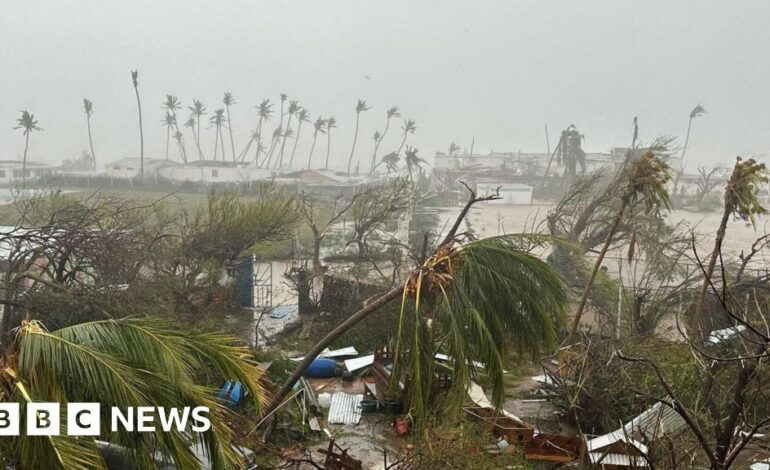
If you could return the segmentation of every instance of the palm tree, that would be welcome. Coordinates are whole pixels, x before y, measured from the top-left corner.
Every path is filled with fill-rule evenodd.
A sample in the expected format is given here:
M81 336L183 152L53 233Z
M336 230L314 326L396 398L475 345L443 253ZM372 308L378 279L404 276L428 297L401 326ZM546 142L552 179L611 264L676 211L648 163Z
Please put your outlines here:
M270 148L266 157L264 161L263 166L268 166L272 160L273 154L277 146L278 141L283 134L284 108L287 97L286 93L280 93L280 102L281 106L280 111L280 118L278 127L274 130L271 143Z
M135 70L131 72L132 81L135 92L137 102L138 110L138 116L140 135L140 181L143 181L144 171L144 156L143 133L142 118L141 103L138 91L138 72L139 71Z
M220 142L222 143L223 161L225 160L225 154L223 136L222 131L222 127L227 121L227 120L224 114L225 110L221 108L214 111L214 115L210 119L210 124L216 128L215 137L214 161L218 160L217 159L217 154L218 146Z
M417 168L418 169L422 170L422 164L427 163L425 160L417 156L418 150L415 148L408 146L407 145L405 153L405 161L407 168L410 182L414 181L413 180L413 169Z
M367 104L365 100L358 99L355 109L356 115L356 122L352 147L347 168L347 173L350 174L351 165L355 150L356 145L359 126L360 113L364 111L371 109Z
M282 140L281 146L278 157L276 160L276 167L281 167L283 163L284 152L287 138L290 138L293 132L290 126L292 118L300 109L300 107L297 100L292 100L289 104L287 112L288 116L286 128L282 135L283 139Z
M188 119L184 124L183 126L191 129L192 134L193 132L194 141L199 149L199 159L200 157L200 150L196 132L197 121L194 115L191 115ZM167 156L168 154L168 144L167 146Z
M324 168L328 170L329 162L330 151L331 139L331 129L337 127L337 123L336 119L332 116L326 119L327 141L327 149L325 162L325 166Z
M257 142L257 149L254 160L255 165L259 165L259 156L263 146L261 140L262 127L264 122L269 120L272 114L272 105L269 99L265 99L257 106L258 110L258 119L256 127L254 131L253 130L251 139L241 154L242 159L245 157L252 142Z
M694 119L707 113L707 111L700 103L690 111L685 141L683 146L678 169L676 175L672 192L672 194L676 195L680 178L683 171L683 167L684 159L689 141L692 123Z
M181 132L179 132L177 121L177 110L182 107L181 101L173 95L167 94L166 99L162 105L162 109L165 109L167 113L172 113L174 124L174 136L181 136ZM183 162L187 164L186 149L183 141L180 137L177 141L180 154Z
M725 236L726 228L730 215L734 214L754 225L756 221L756 214L766 213L766 209L762 205L757 197L757 193L760 187L768 184L768 171L764 163L758 163L753 159L743 160L738 156L732 174L725 187L723 213L717 231L713 249L710 255L709 261L704 271L704 280L700 290L695 312L695 322L702 322L704 314L706 294L711 283L717 260L721 256L722 246Z
M638 202L642 202L645 206L645 210L649 213L659 212L660 208L670 209L670 201L666 186L671 179L671 169L668 164L649 150L638 158L632 161L620 171L625 172L620 194L620 205L608 232L607 237L595 263L591 274L583 292L565 341L568 345L576 333L592 287L610 245L618 228L622 222L627 210Z
M273 154L279 140L283 135L283 129L279 125L273 132L270 149L267 152L261 166L265 168L269 168L272 161Z
M390 120L395 117L401 117L399 106L393 106L386 111L386 124L385 128L383 132L379 137L374 139L375 141L375 146L372 159L371 168L372 173L377 165L376 162L378 150L380 145L387 134L388 133ZM377 135L378 133L374 134Z
M322 134L326 133L325 129L326 125L326 120L319 116L314 123L314 127L313 140L309 154L307 168L310 169L311 165L312 158L318 134L320 133Z
M308 110L304 108L300 108L297 114L298 120L298 127L296 136L295 141L293 146L289 163L289 167L292 167L294 158L298 143L303 122L310 122L310 116Z
M174 131L174 135L176 133L175 128L176 120L173 114L167 112L162 122L165 127L166 127L167 131L167 138L165 155L167 160L169 160L169 147L172 131ZM194 122L193 118L190 119ZM187 125L191 121L188 121Z
M230 106L236 103L233 95L229 92L224 92L223 102L226 108L227 120L231 143L231 148L233 161L236 161L236 157L234 147L234 141L233 137L232 124L230 116Z
M411 119L406 119L401 127L402 131L402 139L401 143L397 152L400 154L405 144L408 135L413 134L416 130L416 122Z
M84 98L83 102L84 106L84 110L87 117L87 125L89 141L89 144L91 152L92 164L93 169L96 169L96 159L92 139L92 135L90 122L91 116L93 112L93 106L91 101L85 98Z
M400 158L398 152L393 151L383 156L379 163L376 165L385 164L388 172L388 174L398 172L398 163L400 162Z
M201 142L200 125L202 118L207 112L207 106L203 104L200 100L194 99L193 102L193 106L188 108L191 112L191 117L195 119L195 128L192 127L195 139L196 145L199 151L199 160L203 160L203 155L201 147Z
M127 449L127 457L137 469L155 469L158 455L175 463L175 468L196 468L200 465L190 447L192 442L206 449L214 468L240 468L242 463L235 446L239 439L231 424L237 416L216 398L215 390L200 383L200 377L209 376L215 380L237 380L247 390L258 412L264 408L266 395L260 381L263 374L254 362L248 359L250 352L228 336L208 333L191 334L163 321L146 318L133 318L88 322L48 332L38 321L26 321L19 327L0 360L0 400L6 403L17 403L23 408L29 403L51 402L58 403L97 402L105 410L152 405L169 409L187 407L191 405L209 407L210 430L196 432L188 422L186 429L164 432L159 425L155 432L141 433L124 431L110 432L109 427L102 426L99 436L69 436L65 434L45 437L30 437L25 433L4 439L0 445L5 464L20 468L70 469L77 470L97 469L106 470L107 466L97 449L96 440L101 439Z
M26 166L29 143L29 136L34 131L42 131L43 129L38 126L38 121L34 119L34 115L25 110L21 110L21 117L17 119L17 126L13 129L23 129L23 133L25 137L25 145L22 162L22 185L26 185Z
M453 357L452 368L453 385L449 403L460 404L464 402L470 381L478 373L473 364L480 362L484 365L484 372L492 385L494 402L500 406L504 398L503 358L509 345L521 351L534 351L551 348L556 340L555 326L562 319L566 300L565 288L559 276L544 262L522 248L531 238L524 236L509 236L473 241L455 235L459 225L471 204L464 208L448 236L422 265L413 270L404 284L370 300L363 308L349 317L310 350L275 396L271 408L281 401L312 361L322 350L363 319L399 298L401 302L401 312L398 324L392 376L397 383L401 370L408 366L411 379L411 412L419 417L425 416L435 374L434 355L439 352Z

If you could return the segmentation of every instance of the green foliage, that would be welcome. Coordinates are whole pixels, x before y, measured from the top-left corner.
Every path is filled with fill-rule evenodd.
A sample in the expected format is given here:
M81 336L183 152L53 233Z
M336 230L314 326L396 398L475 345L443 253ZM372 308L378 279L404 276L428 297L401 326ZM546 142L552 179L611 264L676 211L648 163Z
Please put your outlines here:
M754 225L756 224L756 215L765 213L766 209L758 199L757 193L761 186L767 186L769 173L764 163L758 163L753 159L743 160L738 157L724 194L725 208L737 216L749 221Z
M197 375L203 370L215 371L220 384L224 379L239 380L248 391L257 410L262 409L266 398L259 378L263 375L249 359L249 350L236 345L232 338L216 333L188 333L173 325L149 317L86 323L49 332L38 321L23 324L3 359L2 400L21 402L101 402L106 417L111 407L159 406L164 407L209 406L212 428L205 432L180 431L145 433L111 432L109 420L102 420L101 439L126 447L131 453L131 459L139 470L155 468L153 457L156 451L174 461L179 468L198 468L199 464L188 447L190 442L201 442L209 453L215 469L237 466L240 458L231 446L239 441L232 424L236 417L215 397L215 390L200 382ZM102 469L106 466L95 449L94 438L73 438L65 435L45 438L21 436L1 442L1 446L8 463L26 468L77 469Z
M442 246L425 264L416 276L412 277L407 285L400 315L393 376L398 377L404 368L410 372L412 407L417 416L424 416L434 377L434 355L439 349L454 358L452 366L453 386L451 401L456 405L462 403L469 383L478 373L472 365L472 361L482 362L492 386L494 403L501 405L504 397L504 361L507 337L518 352L552 348L556 340L555 327L562 321L566 299L565 288L561 280L548 265L528 252L532 238L519 236L505 236L470 242L461 246ZM407 299L414 296L414 308L407 308Z

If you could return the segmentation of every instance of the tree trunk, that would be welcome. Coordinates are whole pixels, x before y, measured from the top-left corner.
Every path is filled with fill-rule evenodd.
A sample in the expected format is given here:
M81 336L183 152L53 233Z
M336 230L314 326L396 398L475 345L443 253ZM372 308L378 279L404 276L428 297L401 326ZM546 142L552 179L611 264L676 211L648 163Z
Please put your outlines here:
M624 214L629 202L628 197L624 197L619 208L601 251L596 261L590 277L582 294L579 304L572 322L569 329L565 343L570 344L577 330L591 290L594 282L613 237L623 218Z
M169 155L170 135L170 130L171 130L170 126L167 126L167 139L165 152L165 156L167 161L169 160Z
M683 168L684 158L687 148L689 140L692 122L693 118L690 117L687 130L686 137L683 147L682 152L680 159L680 168L676 172L672 193L670 193L674 196L676 196L680 178L683 172Z
M203 160L203 156L201 148L201 142L200 125L200 121L202 116L199 116L196 125L197 129L197 133L196 142L199 152L199 161Z
M353 142L350 155L349 160L347 167L347 173L350 174L350 171L356 145L357 141L357 136L359 128L359 124L360 114L361 113L357 112L356 119L356 123Z
M217 159L218 148L219 142L219 126L217 126L215 132L215 146L213 158L215 162Z
M278 159L276 161L276 167L281 167L283 164L283 159L286 141L289 131L292 118L292 114L290 114L287 122L287 126L284 132L283 138L279 155Z
M140 181L143 181L144 175L144 150L143 133L142 116L141 103L138 91L138 87L135 85L135 93L137 101L138 111L138 116L140 135Z
M310 151L308 159L307 169L311 169L311 162L313 153L317 138L317 131L315 131L313 136L313 140Z
M329 159L330 153L331 130L331 128L330 127L327 132L327 150L326 155L325 166L324 168L328 170Z
M93 146L91 129L90 122L90 115L88 115L87 118L87 123L89 139L89 143L91 152L92 162L92 166L95 171L96 167L96 158Z
M328 334L309 351L305 355L303 359L296 367L292 374L283 384L273 398L272 402L266 409L264 414L266 415L273 411L284 399L292 389L294 385L302 376L306 370L321 352L330 345L338 338L369 315L375 312L391 301L395 299L403 294L404 286L400 285L381 295L349 317Z
M233 161L236 161L236 158L234 146L234 141L232 127L232 122L230 116L230 111L229 106L226 106L229 133L231 142L231 149L232 153Z
M714 247L709 260L708 264L705 269L705 277L699 293L699 295L694 316L694 326L701 329L703 326L705 303L706 295L708 291L717 260L721 252L723 240L724 240L726 228L731 212L730 207L725 203L723 214L716 236Z
M313 260L312 258L314 275L318 275L322 272L322 267L320 259L320 250L323 237L317 234L314 234L313 255Z
M291 154L289 163L289 167L292 167L295 154L297 147L297 146L299 139L303 121L300 119L298 126L298 130L296 135L295 138L295 142L293 146Z
M378 142L376 142L375 147L373 154L370 172L371 175L377 166L376 161L377 154L379 147L387 134L389 127L390 116L386 121L386 125L385 129Z
M25 187L26 183L26 167L28 148L30 131L28 129L25 136L25 146L23 155L22 168L22 187Z

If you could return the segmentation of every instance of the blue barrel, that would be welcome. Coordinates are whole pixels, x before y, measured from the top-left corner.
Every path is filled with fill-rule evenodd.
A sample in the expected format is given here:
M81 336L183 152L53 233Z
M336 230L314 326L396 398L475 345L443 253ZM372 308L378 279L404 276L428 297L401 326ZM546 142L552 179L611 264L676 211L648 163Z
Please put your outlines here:
M326 358L316 358L307 369L304 375L307 377L316 378L326 378L335 376L336 367L336 363L334 360Z

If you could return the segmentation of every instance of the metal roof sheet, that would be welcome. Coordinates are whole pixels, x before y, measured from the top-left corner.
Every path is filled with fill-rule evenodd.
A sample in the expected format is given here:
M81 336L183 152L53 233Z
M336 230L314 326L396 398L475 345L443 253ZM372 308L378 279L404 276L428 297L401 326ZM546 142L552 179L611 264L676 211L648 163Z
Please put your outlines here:
M657 402L651 407L627 423L620 431L632 437L649 441L653 440L661 436L666 435L675 434L685 428L686 424L683 418L675 410L661 402Z
M635 467L637 468L642 467L649 467L646 461L643 457L637 456L631 456L623 454L609 453L605 454L601 452L589 452L588 455L590 461L594 464Z
M357 394L353 395L342 392L333 393L327 421L330 424L340 424L344 425L353 424L357 424L361 418L361 413L360 404L363 398L363 394Z

